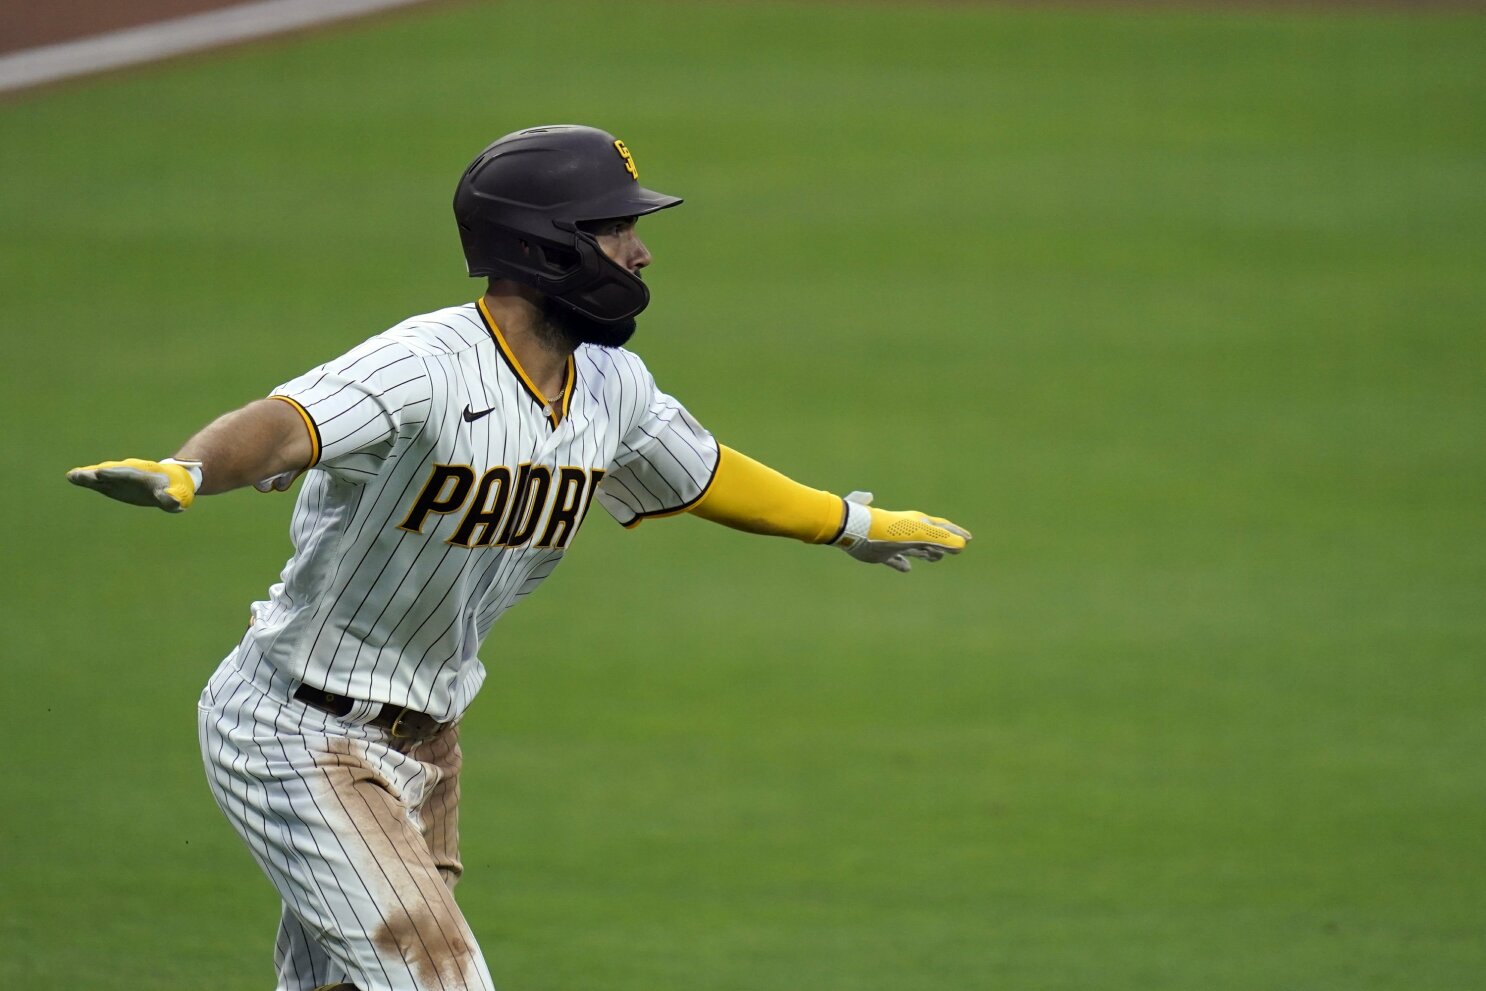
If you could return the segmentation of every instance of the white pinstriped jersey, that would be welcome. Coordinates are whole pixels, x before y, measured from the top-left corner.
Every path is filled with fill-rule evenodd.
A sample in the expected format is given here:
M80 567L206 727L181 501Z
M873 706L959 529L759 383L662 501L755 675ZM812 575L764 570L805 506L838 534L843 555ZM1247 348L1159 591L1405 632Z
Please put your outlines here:
M311 429L315 451L295 506L291 528L294 552L266 600L255 603L247 645L289 678L353 698L403 705L448 721L464 711L485 677L477 652L495 620L554 571L594 497L622 524L682 510L702 497L719 457L716 442L676 400L660 392L640 358L625 350L582 345L569 361L563 411L549 407L521 370L480 301L411 318L273 391L296 407Z

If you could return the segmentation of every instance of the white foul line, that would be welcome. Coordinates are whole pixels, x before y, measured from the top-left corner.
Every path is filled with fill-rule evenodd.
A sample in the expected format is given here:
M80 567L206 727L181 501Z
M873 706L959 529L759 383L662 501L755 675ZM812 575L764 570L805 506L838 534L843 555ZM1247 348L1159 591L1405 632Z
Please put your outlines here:
M0 56L0 93L83 75L125 67L373 12L416 3L421 0L261 0L218 10L177 18Z

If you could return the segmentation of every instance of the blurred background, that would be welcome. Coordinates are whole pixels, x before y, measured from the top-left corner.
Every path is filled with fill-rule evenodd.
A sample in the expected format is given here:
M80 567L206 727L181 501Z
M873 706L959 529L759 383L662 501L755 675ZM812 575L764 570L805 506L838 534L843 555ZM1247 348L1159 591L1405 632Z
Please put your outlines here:
M500 621L481 654L492 674L465 725L463 905L500 986L513 991L950 991L954 989L1460 989L1486 986L1486 342L1486 19L1479 11L1398 6L551 2L441 3L0 97L0 321L5 339L4 553L5 810L0 820L0 986L33 989L267 989L278 900L209 798L196 751L193 701L288 555L289 497L234 492L176 518L110 503L64 484L65 469L105 458L166 455L200 425L411 314L472 299L449 208L456 177L477 151L500 134L538 123L591 122L624 138L647 185L687 197L684 207L643 221L653 301L631 346L719 439L811 484L951 517L977 533L969 553L906 576L793 543L749 538L685 516L623 531L597 510L547 588Z

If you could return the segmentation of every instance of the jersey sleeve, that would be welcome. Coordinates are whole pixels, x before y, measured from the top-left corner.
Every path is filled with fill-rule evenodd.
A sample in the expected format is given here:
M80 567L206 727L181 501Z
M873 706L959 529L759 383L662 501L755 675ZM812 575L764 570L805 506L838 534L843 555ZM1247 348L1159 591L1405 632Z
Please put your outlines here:
M676 399L660 391L646 373L645 378L651 394L648 406L642 408L637 421L622 438L614 459L596 493L597 500L621 525L632 527L649 517L671 515L685 511L703 497L716 474L721 452L715 439Z
M393 449L400 433L419 427L428 416L432 401L432 387L424 360L399 342L374 338L343 355L275 388L269 397L289 403L303 417L311 435L313 451L310 464L353 482L376 474Z

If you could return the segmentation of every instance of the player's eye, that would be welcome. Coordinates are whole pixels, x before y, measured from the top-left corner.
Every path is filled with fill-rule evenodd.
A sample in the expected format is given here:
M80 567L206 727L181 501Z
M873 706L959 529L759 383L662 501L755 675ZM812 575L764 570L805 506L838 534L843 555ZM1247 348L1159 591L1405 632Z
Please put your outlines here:
M637 218L618 218L607 220L586 222L579 224L580 229L596 236L618 236L623 234L634 226Z

